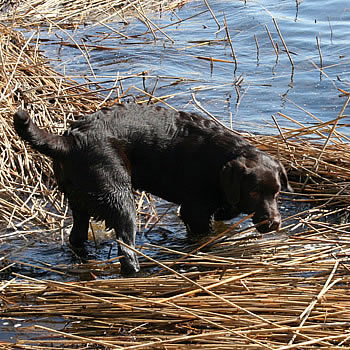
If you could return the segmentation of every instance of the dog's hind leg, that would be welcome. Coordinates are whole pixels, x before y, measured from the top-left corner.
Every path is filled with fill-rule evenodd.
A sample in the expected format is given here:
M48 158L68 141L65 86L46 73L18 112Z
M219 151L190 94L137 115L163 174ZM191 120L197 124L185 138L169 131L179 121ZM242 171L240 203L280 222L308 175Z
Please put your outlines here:
M104 220L108 229L114 229L117 239L123 243L133 248L135 247L136 232L137 228L136 221L136 210L131 185L118 183L118 186L109 186L108 188L113 191L94 192L89 194L89 197L84 199L89 204L86 210L89 210L89 214L85 211L84 206L77 204L74 199L69 201L72 210L73 218L73 225L69 239L71 245L78 248L83 246L84 241L88 240L88 232L90 215L99 220ZM135 252L122 244L118 244L118 255L122 257L120 258L121 270L121 274L126 276L136 274L139 270L139 265L137 256ZM108 176L104 176L106 179Z
M73 226L71 232L70 231L69 241L72 246L77 248L82 247L83 243L88 239L88 234L89 222L90 216L86 213L85 212L80 210L73 207L72 208L73 222Z

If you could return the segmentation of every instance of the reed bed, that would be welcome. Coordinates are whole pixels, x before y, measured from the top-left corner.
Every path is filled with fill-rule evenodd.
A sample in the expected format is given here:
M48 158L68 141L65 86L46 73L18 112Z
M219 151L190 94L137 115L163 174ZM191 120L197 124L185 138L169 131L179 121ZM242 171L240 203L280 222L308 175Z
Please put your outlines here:
M11 260L12 251L24 249L35 241L46 239L60 240L70 221L69 211L63 196L55 189L50 161L25 147L15 134L12 125L12 115L19 106L26 107L41 126L60 134L78 114L94 111L104 105L118 102L123 95L110 99L90 88L89 84L79 83L52 70L40 51L40 47L8 27L1 25L0 48L0 122L1 127L0 210L0 243L11 244L11 240L21 238L24 243L11 246L10 252L0 258L0 273L13 272L0 282L0 301L2 322L9 322L9 329L16 328L17 336L13 343L0 341L0 349L100 348L113 349L306 349L318 348L350 349L349 251L347 212L349 204L349 154L348 137L342 133L344 111L350 97L344 91L344 108L334 120L324 123L315 119L315 125L307 128L281 113L275 120L280 134L276 136L244 135L250 141L278 158L285 164L296 192L289 200L296 205L302 201L309 203L306 209L284 216L284 230L278 235L258 236L252 226L241 230L238 226L222 228L216 236L205 238L187 253L149 244L138 247L144 276L125 279L103 279L120 271L117 257L101 262L91 261L77 265L31 266L67 277L80 276L81 282L65 282L38 279L12 271L12 266L30 264L25 261ZM157 217L152 200L142 195L138 199L139 211L148 221L151 216ZM175 258L159 261L150 257L155 251L170 254ZM285 118L296 124L296 128L280 128L277 121ZM139 102L149 101L149 97L139 96Z
M350 240L345 236L339 237L329 225L326 232L304 232L293 237L270 237L263 240L249 240L237 246L224 243L215 244L209 253L204 252L182 259L181 263L194 264L197 268L197 272L171 273L175 261L164 261L162 267L168 270L168 274L139 278L98 280L82 282L64 282L39 280L17 274L12 280L4 282L0 285L2 304L2 317L22 325L18 330L22 335L13 348L19 349L66 348L151 349L227 349L232 347L239 349L304 349L319 348L350 349L350 298L347 292L350 283L347 257ZM217 267L208 269L207 262L214 262ZM230 250L228 256L219 252ZM56 320L53 325L47 320ZM314 248L307 247L310 242Z
M82 2L78 0L68 1L48 0L44 1L40 0L23 1L19 0L2 0L0 3L0 20L9 22L13 22L24 27L34 27L38 25L51 26L57 26L67 28L71 28L100 21L107 23L111 21L121 21L128 24L128 18L131 14L150 24L149 19L144 15L150 11L161 10L172 10L184 4L186 0L167 1L165 0L108 0L90 0L82 6Z
M321 122L314 117L316 122L313 126L307 127L280 112L278 116L279 120L284 119L294 123L298 127L281 130L279 127L280 134L274 137L261 135L248 136L252 143L261 149L266 151L273 155L284 163L288 169L289 176L293 183L293 187L299 192L307 193L313 196L314 200L321 200L325 202L349 205L349 185L350 175L348 169L350 169L350 151L349 136L340 132L349 126L341 121L348 116L343 115L345 109L349 102L350 97L348 92L342 91L344 98L344 105L337 117L332 120L325 122Z
M23 143L17 137L12 126L13 113L20 107L28 109L34 115L37 122L55 132L61 133L75 114L83 112L91 112L103 103L102 97L87 88L53 71L49 66L46 59L40 55L38 47L29 43L22 35L0 24L2 34L0 38L0 107L1 129L1 165L0 174L1 188L0 195L1 207L0 225L9 229L17 229L30 218L31 223L48 223L48 227L54 221L61 220L63 215L67 210L61 195L56 191L48 191L53 188L51 164L48 160L23 147Z

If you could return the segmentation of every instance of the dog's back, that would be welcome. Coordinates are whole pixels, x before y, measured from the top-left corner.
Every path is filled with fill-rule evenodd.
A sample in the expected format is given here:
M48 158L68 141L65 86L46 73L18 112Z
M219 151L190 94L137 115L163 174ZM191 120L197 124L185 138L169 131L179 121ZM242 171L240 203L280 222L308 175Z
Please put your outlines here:
M193 113L179 112L156 106L145 106L134 104L126 104L107 109L103 109L75 123L66 134L72 136L82 144L100 143L99 154L107 157L114 150L121 158L126 159L125 163L130 170L133 187L145 190L175 203L182 203L184 195L195 196L200 200L202 193L210 192L213 199L217 197L221 192L218 188L218 174L225 163L234 158L251 153L249 157L256 157L257 150L242 138L227 130L223 127L212 121Z
M210 192L213 198L217 197L220 192L217 187L219 182L217 177L222 167L227 161L242 156L244 151L244 157L256 157L258 151L242 138L236 135L214 122L194 113L180 112L156 106L145 106L132 103L123 105L119 104L111 108L102 109L95 113L85 116L73 123L63 136L52 135L44 130L38 128L24 111L17 112L14 118L16 130L21 137L26 140L37 150L53 158L58 165L56 174L59 185L63 176L58 169L64 168L73 174L76 169L85 169L85 173L92 170L87 167L93 166L97 159L105 167L115 162L115 154L123 162L130 174L133 187L145 190L175 203L180 203L187 192L191 196L197 196L200 201L201 192Z

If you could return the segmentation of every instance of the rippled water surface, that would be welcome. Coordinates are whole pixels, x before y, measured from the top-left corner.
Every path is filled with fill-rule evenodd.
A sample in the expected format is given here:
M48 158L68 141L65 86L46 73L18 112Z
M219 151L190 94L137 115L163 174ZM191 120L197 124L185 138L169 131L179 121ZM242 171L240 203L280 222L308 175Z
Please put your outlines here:
M156 84L155 96L174 95L166 101L177 108L194 109L190 104L192 92L208 111L228 122L232 118L234 125L242 129L270 133L275 131L265 126L271 124L271 115L281 112L303 123L315 122L306 112L311 113L322 120L334 118L343 104L337 88L347 89L349 82L350 63L349 48L349 35L350 5L344 0L320 2L302 1L297 8L295 0L283 1L223 1L210 1L211 8L220 26L216 22L203 1L192 1L173 13L153 14L150 19L154 25L163 29L152 34L146 25L137 19L130 19L127 25L117 21L107 26L95 25L70 33L80 45L83 41L90 48L89 59L77 49L58 45L57 35L64 40L71 41L66 32L57 32L49 36L50 41L45 46L45 52L49 57L57 59L55 67L65 73L78 77L85 76L102 83L101 87L111 87L117 75L130 77L122 82L124 90L132 86L152 92ZM272 18L276 21L294 62L294 71L285 51ZM226 19L233 48L237 61L237 67L233 64L232 51L226 40L226 34L223 23ZM266 27L279 48L279 56L277 61ZM315 37L319 38L323 69L320 73L320 56ZM228 62L213 62L212 69L209 61L197 57L220 59ZM130 78L131 74L140 75L144 71L148 78ZM102 46L106 50L92 49L94 45ZM243 78L237 90L233 84ZM279 118L279 123L287 124L286 120ZM134 88L131 93L139 95ZM257 55L257 43L260 50Z

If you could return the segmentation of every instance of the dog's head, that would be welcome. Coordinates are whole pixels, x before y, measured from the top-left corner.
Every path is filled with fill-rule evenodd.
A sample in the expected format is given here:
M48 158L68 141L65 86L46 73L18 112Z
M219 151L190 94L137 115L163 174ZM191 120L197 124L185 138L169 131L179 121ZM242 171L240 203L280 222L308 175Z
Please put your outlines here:
M222 190L229 204L237 213L254 214L253 221L257 226L257 230L262 233L279 230L281 222L281 217L279 212L277 203L279 194L283 186L289 191L293 191L289 185L286 172L282 164L276 161L266 154L260 152L252 159L241 157L226 163L221 172L221 184Z

